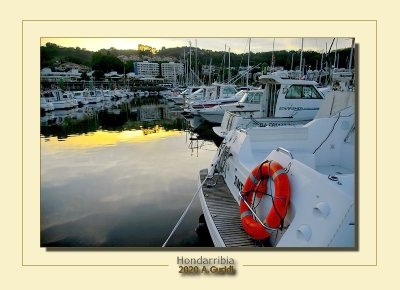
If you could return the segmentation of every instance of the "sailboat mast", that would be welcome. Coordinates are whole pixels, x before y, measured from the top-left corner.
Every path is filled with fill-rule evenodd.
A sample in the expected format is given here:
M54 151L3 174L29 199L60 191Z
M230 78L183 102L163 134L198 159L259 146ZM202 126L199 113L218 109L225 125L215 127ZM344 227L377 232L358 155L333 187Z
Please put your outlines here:
M321 83L322 74L323 66L323 58L324 54L322 50L321 57L321 63L320 68L319 79L319 83Z
M231 66L230 59L231 61L230 56L230 48L229 46L228 61L228 83L230 83L231 77Z
M292 53L291 63L291 67L290 70L293 70L293 65L294 53Z
M334 63L333 61L334 65L334 68L336 68L337 53L337 45L338 39L336 39L336 48L334 58Z
M302 37L301 46L300 63L300 78L302 78L303 74L302 67L303 63L302 65L303 59L303 44L304 40Z
M197 38L195 41L195 72L197 78L198 76L198 71L197 56Z
M352 62L353 54L354 46L355 42L355 38L352 38L352 44L350 54L350 56L348 70L351 71Z
M190 40L189 42L190 46L189 53L189 81L190 85L193 85L193 80L191 70L191 65L192 49L192 44Z
M212 58L210 57L209 72L209 85L211 85L211 81L212 69Z
M274 68L275 58L274 53L274 49L275 37L273 40L273 47L271 59L271 72L272 72Z
M250 64L249 66L250 60L250 52L251 38L249 38L249 47L248 58L247 67L246 82L246 86L248 87L249 76L250 68Z
M223 57L223 61L222 72L222 79L221 83L224 83L224 77L225 65L225 61L226 47L226 43L225 45Z

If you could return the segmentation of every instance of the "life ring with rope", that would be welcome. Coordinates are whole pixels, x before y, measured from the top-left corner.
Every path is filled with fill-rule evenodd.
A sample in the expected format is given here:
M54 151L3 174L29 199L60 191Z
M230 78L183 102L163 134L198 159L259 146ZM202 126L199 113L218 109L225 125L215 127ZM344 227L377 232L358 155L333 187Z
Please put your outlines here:
M286 170L278 162L266 160L255 167L245 181L241 194L240 207L240 215L243 228L250 237L255 240L262 240L268 238L270 235L269 231L258 221L254 217L248 206L248 205L252 206L252 201L255 194L257 198L261 198L263 194L267 193L268 183L268 179L271 178L274 183L275 194L271 194L272 202L271 208L263 221L266 226L270 228L276 228L283 227L283 222L287 212L290 201L290 185Z

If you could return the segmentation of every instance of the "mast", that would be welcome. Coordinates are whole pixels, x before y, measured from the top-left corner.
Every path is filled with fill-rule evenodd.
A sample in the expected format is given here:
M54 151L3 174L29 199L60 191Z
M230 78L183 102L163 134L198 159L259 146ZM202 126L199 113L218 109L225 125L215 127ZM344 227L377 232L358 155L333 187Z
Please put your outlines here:
M230 59L231 61L230 56L230 48L229 46L228 59L228 83L230 83L231 77L231 68Z
M274 67L275 59L274 52L274 48L275 38L273 38L273 47L271 61L271 72L273 71Z
M250 58L250 52L251 38L249 38L249 47L248 58L247 67L246 82L246 87L248 87L249 76L250 68L249 70L250 64L249 66Z
M301 43L301 47L300 62L300 78L301 78L303 74L302 69L302 67L303 63L302 65L303 59L303 45L304 39L303 37Z
M334 58L334 68L336 68L336 64L337 54L337 43L338 39L336 39L336 48Z
M225 45L223 57L223 61L222 72L222 79L221 83L224 83L224 77L225 63L226 47L226 43Z
M192 44L190 40L189 42L190 46L189 53L189 81L190 85L193 85L193 81L191 80L193 80L191 70L191 60L192 54L191 50L192 48Z
M177 86L176 85L176 67L175 60L173 65L174 71L174 80L173 87Z
M210 57L209 72L209 85L211 85L211 76L212 74L211 75L212 70L212 66L211 68L212 64L212 58Z
M355 38L352 38L352 44L350 54L350 56L348 70L351 71L352 62L353 54L354 46L355 42Z
M185 85L187 85L187 75L186 71L187 73L187 67L186 60L185 49L184 51L183 59L184 67L184 75L183 80L184 78Z
M324 54L322 51L321 56L321 63L319 77L319 83L321 83L322 74L323 66L323 58Z
M293 70L293 65L294 53L292 53L291 63L291 67L290 70Z
M197 78L198 75L198 71L197 56L197 38L195 41L195 72Z

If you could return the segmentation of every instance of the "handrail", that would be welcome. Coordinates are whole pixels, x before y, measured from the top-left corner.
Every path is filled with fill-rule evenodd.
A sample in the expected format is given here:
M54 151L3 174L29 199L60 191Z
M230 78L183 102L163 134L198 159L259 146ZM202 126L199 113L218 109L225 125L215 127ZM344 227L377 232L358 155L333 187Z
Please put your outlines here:
M294 160L294 158L291 152L288 150L281 147L280 147L276 148L276 150L277 152L281 152L286 154L290 156L292 160L293 158Z
M249 204L247 202L244 197L240 192L239 194L240 198L241 198L253 215L260 224L266 229L273 231L277 231L279 229L277 228L271 228L262 222L261 220L253 210Z

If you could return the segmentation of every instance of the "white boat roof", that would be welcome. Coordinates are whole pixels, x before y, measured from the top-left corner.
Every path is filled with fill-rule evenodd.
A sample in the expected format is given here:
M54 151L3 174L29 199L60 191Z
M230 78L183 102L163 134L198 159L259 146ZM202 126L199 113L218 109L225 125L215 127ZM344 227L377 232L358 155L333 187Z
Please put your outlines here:
M217 83L215 82L211 84L213 85L211 86L219 86L223 87L221 86L228 87L235 87L236 89L236 86L232 84Z
M263 75L259 77L259 81L264 84L276 84L276 83L288 85L296 84L301 85L317 85L318 83L314 81L306 80L285 79L282 79L279 75L273 74L269 74L267 75Z

